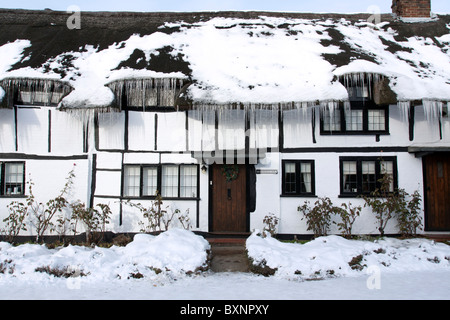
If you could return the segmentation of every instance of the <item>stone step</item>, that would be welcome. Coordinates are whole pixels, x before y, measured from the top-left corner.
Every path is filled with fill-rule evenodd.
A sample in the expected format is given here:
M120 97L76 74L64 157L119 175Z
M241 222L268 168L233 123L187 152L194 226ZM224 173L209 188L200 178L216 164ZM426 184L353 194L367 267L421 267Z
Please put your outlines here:
M223 243L218 244L211 243L211 252L212 256L211 260L210 269L214 272L249 272L249 268L247 255L245 249L245 245L234 243L223 244Z

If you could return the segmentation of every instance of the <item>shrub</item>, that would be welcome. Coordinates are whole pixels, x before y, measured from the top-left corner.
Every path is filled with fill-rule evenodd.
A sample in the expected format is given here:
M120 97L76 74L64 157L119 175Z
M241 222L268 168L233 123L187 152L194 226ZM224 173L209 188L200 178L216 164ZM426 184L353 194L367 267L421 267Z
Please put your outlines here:
M278 223L279 223L279 218L274 215L273 213L270 213L264 217L263 222L264 226L262 234L263 237L266 237L269 233L271 236L275 236Z
M28 215L28 206L22 202L14 201L7 206L10 213L3 221L5 223L5 227L1 231L1 233L4 237L7 242L13 243L21 231L27 231L27 226L25 220Z
M0 274L13 274L15 269L15 265L13 264L11 259L7 259L9 260L5 260L2 262L0 262Z
M80 221L84 224L86 231L86 241L89 245L94 242L96 243L102 240L104 236L106 229L106 224L110 224L109 223L111 212L109 205L99 203L95 206L100 209L92 208L87 208L84 203L78 201L70 205L72 209L72 219L76 221L74 225L74 234L76 234L76 230L77 222ZM101 236L95 237L95 233L97 233Z
M304 206L299 206L297 210L303 213L306 219L308 227L307 230L312 230L315 237L327 235L331 221L332 214L335 214L341 210L341 208L333 206L331 200L327 197L323 197L325 198L320 198L315 202L315 206L311 209L309 205L309 201L305 201Z
M416 236L417 228L421 227L422 225L421 208L420 210L421 198L420 194L417 190L411 195L411 199L408 201L404 201L402 206L402 210L399 212L397 220L400 233L405 237ZM405 193L405 197L409 194Z
M86 276L87 275L83 272L77 269L69 267L70 266L58 267L43 266L41 267L37 267L34 272L48 273L46 274L52 275L59 278L63 277L65 278L82 276Z
M422 224L421 212L420 208L421 198L420 194L417 190L411 195L411 199L408 201L407 199L410 195L403 189L399 189L393 192L390 191L391 177L388 175L384 175L382 179L379 180L381 186L371 193L370 197L364 195L365 205L369 206L375 214L378 222L378 229L380 232L381 236L384 236L384 230L389 220L395 217L397 218L400 233L404 236L416 235L416 231Z
M363 265L361 264L363 260L363 255L360 254L360 255L353 257L352 259L348 264L351 268L352 270L356 270L360 271L366 266L365 264Z
M403 196L402 193L396 192L391 192L390 187L392 179L390 175L384 174L382 178L379 181L381 185L372 192L371 192L370 196L363 196L365 202L364 206L370 206L375 215L378 223L378 229L381 236L384 236L384 231L387 224L389 220L393 218L402 208L401 197Z
M340 217L342 222L338 223L334 222L338 227L344 237L349 238L351 237L352 233L352 228L354 223L356 219L360 214L362 209L361 206L354 206L353 207L351 203L345 204L347 203L342 203L340 209L335 211Z
M151 204L150 207L146 207L140 203L134 203L128 200L124 203L131 207L137 208L141 212L143 217L146 221L146 223L141 221L138 223L141 227L140 231L150 233L148 232L163 231L163 229L167 231L173 220L178 216L178 220L184 229L188 230L191 226L189 215L189 210L186 210L183 215L179 209L168 211L168 206L164 209L162 209L163 201L162 196L156 190L155 199Z
M132 238L131 237L124 234L120 234L120 235L115 236L112 240L113 245L120 246L125 246L131 242L132 242Z

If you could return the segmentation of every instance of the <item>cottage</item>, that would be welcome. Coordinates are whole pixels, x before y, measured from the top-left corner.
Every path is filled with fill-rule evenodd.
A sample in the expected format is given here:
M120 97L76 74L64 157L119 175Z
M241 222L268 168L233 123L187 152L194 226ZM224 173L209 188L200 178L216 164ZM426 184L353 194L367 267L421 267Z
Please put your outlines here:
M109 229L114 232L139 232L142 215L131 203L151 204L157 191L172 210L188 211L193 230L200 232L240 234L263 228L263 218L271 213L279 218L278 233L285 236L312 234L296 208L305 201L327 196L337 205L343 202L363 205L362 196L376 189L383 173L392 178L391 189L402 188L411 193L418 190L423 200L424 233L450 231L450 120L448 112L450 97L450 16L430 14L430 0L393 0L393 14L381 14L375 20L371 14L319 14L256 12L141 13L80 12L80 29L67 27L68 13L51 11L0 10L0 168L0 219L8 215L7 204L28 195L27 181L33 181L35 197L44 202L58 194L69 171L76 165L74 182L69 196L92 206L98 203L108 203L113 213ZM366 207L355 223L353 232L359 234L379 234L373 213ZM399 233L393 220L387 226L386 233Z

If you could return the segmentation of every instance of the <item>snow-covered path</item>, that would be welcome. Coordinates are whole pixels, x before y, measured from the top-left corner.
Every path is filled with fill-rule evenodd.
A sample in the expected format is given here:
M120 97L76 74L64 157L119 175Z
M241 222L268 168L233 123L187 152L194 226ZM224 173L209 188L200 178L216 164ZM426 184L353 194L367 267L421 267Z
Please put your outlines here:
M354 277L343 277L314 281L301 281L282 279L275 277L266 277L243 273L208 273L204 275L188 277L183 277L177 280L158 282L145 279L122 280L103 282L80 278L79 282L75 279L55 279L46 283L11 279L2 283L0 287L0 299L75 299L79 300L90 299L177 300L302 300L312 299L367 300L373 299L380 300L410 300L419 299L446 300L450 299L450 270L436 270L432 271L419 271L399 273L380 273L379 288L368 289L367 282L371 283L370 275Z

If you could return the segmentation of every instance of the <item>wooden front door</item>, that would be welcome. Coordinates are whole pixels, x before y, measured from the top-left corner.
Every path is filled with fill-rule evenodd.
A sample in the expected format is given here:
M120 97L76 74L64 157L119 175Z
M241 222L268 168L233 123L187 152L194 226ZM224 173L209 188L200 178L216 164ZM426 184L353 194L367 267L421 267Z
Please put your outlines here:
M246 165L221 165L215 164L210 166L210 190L211 194L210 201L210 208L211 212L210 217L210 232L224 232L228 233L239 232L247 232L246 185Z
M423 157L424 165L425 200L425 229L428 231L450 231L450 153L437 153Z

